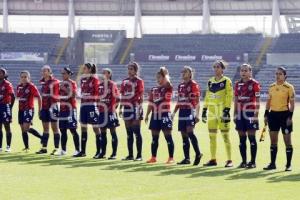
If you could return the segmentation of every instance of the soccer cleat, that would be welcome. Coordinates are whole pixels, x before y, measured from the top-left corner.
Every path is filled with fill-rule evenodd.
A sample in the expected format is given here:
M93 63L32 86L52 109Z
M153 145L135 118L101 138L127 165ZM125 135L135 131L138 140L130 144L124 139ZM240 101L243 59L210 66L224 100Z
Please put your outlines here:
M122 161L133 161L134 159L134 157L132 156L128 156L124 158L123 157Z
M214 159L213 159L209 161L202 166L208 167L217 166L217 161Z
M43 148L42 148L37 152L35 153L38 154L46 154L47 153L47 149Z
M201 152L200 154L195 156L195 159L193 165L195 166L199 165L200 162L202 157L203 157L203 155Z
M113 155L113 154L107 159L110 160L116 160L116 155Z
M175 160L171 157L169 157L166 163L167 164L174 164L175 162Z
M86 157L86 153L82 152L80 152L77 154L72 156L75 157ZM75 151L75 153L76 153L76 152Z
M136 161L142 161L143 160L142 157L137 157L133 160Z
M97 155L97 152L93 158L96 159L105 159L105 156L103 154L99 153Z
M232 160L228 160L227 162L226 160L225 168L228 168L233 167L233 163Z
M247 163L246 162L242 162L237 168L246 168L247 167Z
M57 156L63 156L67 155L67 152L63 150L59 151L58 151L54 154Z
M247 169L251 169L256 168L256 163L252 162L249 162L246 167Z
M5 152L10 153L11 151L11 150L10 146L7 146L5 150Z
M177 165L187 165L191 163L189 159L184 158L182 161L177 163Z
M262 169L265 170L275 170L276 169L276 165L271 163L266 167Z
M73 157L74 157L80 153L80 151L75 150L74 154L73 152Z
M152 157L145 163L150 163L148 164L152 163L156 163L157 162L156 157Z
M51 155L59 155L58 149L54 149L50 154Z
M31 150L29 148L25 148L21 150L25 153L27 153Z
M285 171L287 172L292 171L292 167L290 166L286 166Z

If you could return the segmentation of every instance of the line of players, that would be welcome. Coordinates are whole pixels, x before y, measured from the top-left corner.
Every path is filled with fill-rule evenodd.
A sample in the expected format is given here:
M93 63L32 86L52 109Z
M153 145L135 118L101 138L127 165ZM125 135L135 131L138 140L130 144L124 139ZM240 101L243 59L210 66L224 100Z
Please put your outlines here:
M42 75L40 92L30 79L30 74L27 70L20 73L20 84L16 87L19 101L18 121L21 128L23 141L25 146L24 151L29 151L28 132L40 139L42 147L36 154L47 154L50 126L53 132L55 148L50 155L66 155L67 133L68 128L72 134L75 148L74 157L86 157L87 126L91 124L96 138L96 153L93 159L104 159L106 155L107 137L107 129L109 129L112 137L112 155L107 159L116 159L118 144L116 129L119 125L117 110L119 105L119 116L123 118L126 126L128 155L123 160L142 161L142 144L141 123L143 119L144 81L138 76L139 68L138 62L128 63L128 77L123 80L119 91L116 83L112 81L112 71L108 68L103 68L101 77L96 75L96 66L87 62L83 68L83 74L80 80L80 95L81 103L80 110L81 142L77 129L77 86L75 81L71 79L73 72L67 67L61 71L63 81L60 81L53 76L50 66L46 65L42 68ZM208 80L201 119L204 123L208 122L211 158L204 166L216 166L217 133L220 130L224 140L227 157L225 167L233 167L231 156L231 145L229 133L231 119L230 115L231 103L234 95L234 120L240 140L239 147L242 161L238 168L255 168L257 151L256 132L259 128L258 118L260 105L260 84L252 78L252 68L248 63L240 66L240 80L234 84L234 93L231 80L223 74L227 66L226 62L221 60L215 62L213 66L215 75ZM149 124L152 135L151 151L152 156L146 163L156 163L160 130L163 132L168 147L169 157L166 163L170 164L174 163L174 144L172 136L172 124L175 114L179 111L178 131L181 132L183 144L184 159L176 164L182 165L190 164L190 143L195 151L194 165L198 165L203 155L200 150L197 138L194 130L196 125L200 120L200 87L193 79L193 71L192 67L184 66L181 72L182 81L178 86L177 103L173 112L171 112L171 103L173 88L167 68L162 66L156 74L157 85L150 90L148 101L148 106L144 121L149 122L149 114L152 113ZM264 122L269 125L271 144L270 150L271 156L271 163L263 169L268 170L276 169L276 164L278 133L281 128L286 146L286 171L291 171L291 163L293 152L293 148L291 140L292 126L292 120L295 102L295 92L293 86L286 81L287 76L285 68L279 67L276 72L276 82L269 86L269 93L264 116ZM7 152L10 152L11 140L12 136L10 126L12 119L12 110L15 100L15 95L12 85L7 79L7 73L3 66L0 70L0 144L0 148L2 152L2 124L6 130ZM31 127L34 114L34 98L38 99L38 113L43 126L43 135ZM250 143L251 160L247 163L247 137ZM137 156L133 154L134 137L136 141ZM61 142L61 151L58 150Z

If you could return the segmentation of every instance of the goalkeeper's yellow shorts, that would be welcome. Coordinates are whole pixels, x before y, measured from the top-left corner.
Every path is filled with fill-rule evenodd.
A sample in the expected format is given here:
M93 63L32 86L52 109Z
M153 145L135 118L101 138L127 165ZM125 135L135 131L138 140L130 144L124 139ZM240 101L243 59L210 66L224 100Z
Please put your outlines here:
M208 129L212 129L224 131L229 131L230 129L230 122L226 123L222 122L221 117L221 116L210 112L208 115Z

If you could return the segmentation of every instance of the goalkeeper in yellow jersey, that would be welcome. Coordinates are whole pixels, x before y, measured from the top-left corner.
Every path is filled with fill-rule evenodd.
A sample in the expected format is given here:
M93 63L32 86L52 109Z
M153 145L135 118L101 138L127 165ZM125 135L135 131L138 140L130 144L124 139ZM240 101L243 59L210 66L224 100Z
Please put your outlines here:
M227 64L225 61L221 60L214 63L213 68L215 75L211 78L208 81L202 114L202 120L204 123L208 122L208 127L210 142L211 159L203 166L217 166L216 152L217 148L217 135L219 129L222 134L225 145L227 155L227 159L225 167L234 167L231 158L231 144L229 135L230 125L230 111L233 95L233 91L231 79L223 75Z

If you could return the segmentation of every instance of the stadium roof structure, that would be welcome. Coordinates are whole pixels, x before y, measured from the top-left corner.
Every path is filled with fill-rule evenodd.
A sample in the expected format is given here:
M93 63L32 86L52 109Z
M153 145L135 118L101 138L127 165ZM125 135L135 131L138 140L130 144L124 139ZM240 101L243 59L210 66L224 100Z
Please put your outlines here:
M3 0L3 4L0 4L0 11L3 15L4 31L8 30L8 24L7 15L67 15L70 17L69 26L74 26L74 16L135 16L135 32L139 29L141 31L141 16L192 16L203 15L203 28L202 32L206 33L210 33L210 15L272 15L274 24L278 23L278 28L280 33L281 26L279 18L280 15L300 15L300 0ZM275 25L273 25L271 30L275 29Z

